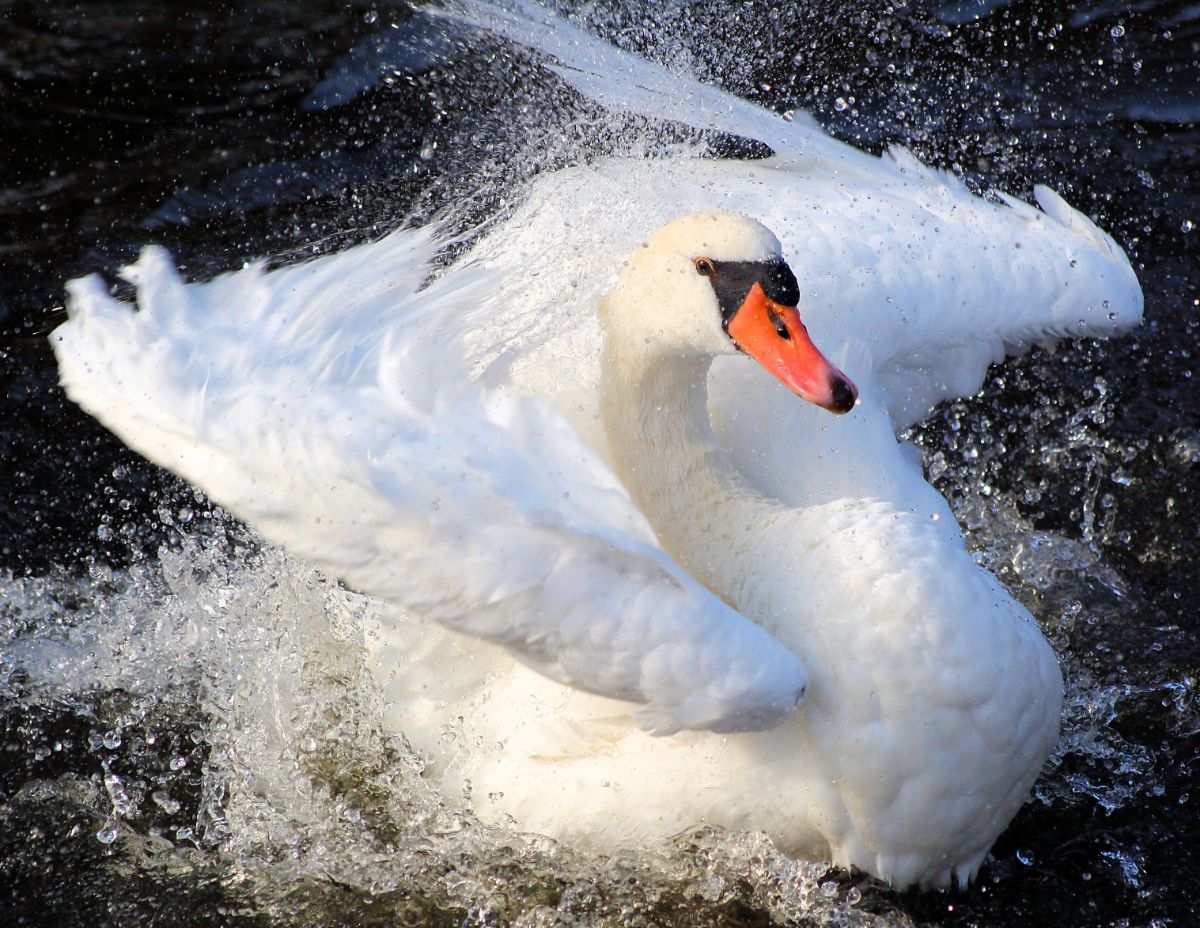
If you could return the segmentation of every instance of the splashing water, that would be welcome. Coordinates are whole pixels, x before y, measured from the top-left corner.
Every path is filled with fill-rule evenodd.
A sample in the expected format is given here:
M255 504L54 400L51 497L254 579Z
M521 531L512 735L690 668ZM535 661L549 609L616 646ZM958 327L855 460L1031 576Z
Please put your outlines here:
M268 908L285 924L302 924L332 908L355 913L355 923L479 923L554 924L556 919L598 918L622 925L687 917L695 923L724 924L740 907L753 906L782 923L819 913L832 924L864 926L884 923L856 906L863 892L817 865L791 861L761 836L692 831L660 849L608 858L576 852L544 838L481 825L469 812L469 796L440 796L422 776L423 760L402 741L380 731L378 696L366 668L362 629L371 611L391 608L355 594L274 549L256 550L197 533L176 549L161 549L156 565L85 580L5 580L3 693L19 703L23 724L51 732L50 718L64 712L87 720L87 731L57 738L35 761L70 753L69 774L28 780L14 798L31 810L66 807L83 824L70 838L104 852L102 867L137 885L198 876L215 867L231 896Z
M782 924L885 925L956 922L1093 924L1131 914L1147 925L1188 898L1187 827L1200 726L1188 594L1195 545L1189 493L1200 431L1185 344L1195 320L1171 310L1196 291L1185 248L1173 269L1168 235L1190 233L1199 198L1187 183L1196 140L1164 129L1180 107L1195 107L1186 79L1164 76L1145 99L1131 77L1160 63L1170 41L1189 42L1189 21L1142 11L1119 22L1104 4L1079 21L1047 23L1033 4L986 4L751 10L734 16L720 6L589 9L591 25L624 45L786 111L812 106L844 137L872 147L898 137L979 187L1059 179L1135 247L1169 254L1149 292L1165 325L1134 343L1093 352L1080 348L1002 368L985 397L951 405L913 434L930 476L950 499L978 557L1026 601L1063 657L1069 687L1062 739L1035 794L970 894L914 898L777 853L762 836L691 831L666 846L606 859L473 820L467 796L439 795L422 776L423 758L379 727L379 696L366 669L362 625L385 609L255 540L189 496L197 519L161 518L137 500L158 477L107 475L118 452L50 454L46 479L67 515L29 520L27 550L58 551L56 536L76 519L70 481L105 517L82 560L0 580L0 715L6 751L0 766L0 878L38 901L18 911L54 922L220 924ZM462 228L513 208L523 183L540 171L607 153L658 154L681 142L716 154L765 155L743 141L603 113L497 40L430 33L405 12L389 23L375 11L338 67L306 91L304 113L361 106L362 122L300 159L289 150L207 183L171 181L151 208L112 204L125 223L110 241L94 241L112 213L81 223L82 245L111 255L160 233L204 272L261 252L307 254L376 233L404 213L424 218L454 203ZM395 131L380 130L377 109L422 113ZM1056 83L1089 88L1073 101L1036 88ZM1103 882L1110 885L1109 911L1085 908ZM1131 123L1129 144L1109 127L1111 113ZM102 560L128 543L149 553ZM1020 73L1011 43L1036 60ZM57 277L35 305L60 298ZM106 473L103 493L89 475L99 465ZM1095 32L1104 54L1084 54ZM50 430L77 435L78 419Z

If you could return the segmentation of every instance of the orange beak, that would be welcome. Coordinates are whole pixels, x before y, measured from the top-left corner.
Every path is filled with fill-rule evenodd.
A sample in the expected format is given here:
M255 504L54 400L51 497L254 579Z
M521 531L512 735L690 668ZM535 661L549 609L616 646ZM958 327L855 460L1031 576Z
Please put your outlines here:
M727 331L736 344L791 390L804 399L837 414L848 412L857 402L858 391L852 382L826 359L812 342L796 308L778 304L768 298L760 283L755 282L744 301L728 322Z

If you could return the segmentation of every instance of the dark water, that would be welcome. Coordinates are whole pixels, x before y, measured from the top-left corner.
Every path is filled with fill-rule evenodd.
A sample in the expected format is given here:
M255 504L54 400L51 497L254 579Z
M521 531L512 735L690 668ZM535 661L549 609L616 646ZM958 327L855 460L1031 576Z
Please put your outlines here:
M188 684L106 690L84 700L30 700L3 647L83 617L115 614L180 551L217 550L231 563L270 557L189 489L124 449L59 393L45 335L60 320L63 282L92 270L111 274L146 242L166 243L189 276L204 277L263 254L285 261L355 243L464 197L480 217L503 208L523 177L615 147L613 123L503 42L436 26L405 8L366 3L257 2L235 15L216 3L66 3L13 3L0 10L0 563L10 577L0 618L0 924L490 924L494 923L767 924L795 918L816 923L968 925L1183 925L1198 924L1200 595L1200 339L1200 3L829 3L705 3L592 10L598 32L661 61L687 53L699 75L778 109L808 108L837 135L871 150L898 141L977 186L1028 195L1034 182L1048 183L1114 234L1129 252L1146 291L1146 326L1121 342L1068 346L997 367L983 396L944 408L912 435L984 560L1030 604L1062 655L1071 689L1064 740L1031 801L999 841L976 887L953 894L897 894L847 874L829 873L812 909L781 907L770 880L719 870L728 846L697 841L695 873L642 860L593 865L545 851L492 846L488 857L431 856L426 869L387 881L256 870L232 854L211 818L219 708ZM374 777L339 771L329 790L369 792ZM754 145L712 137L713 153L754 155ZM451 882L455 870L474 873L473 890ZM122 830L105 843L116 807Z

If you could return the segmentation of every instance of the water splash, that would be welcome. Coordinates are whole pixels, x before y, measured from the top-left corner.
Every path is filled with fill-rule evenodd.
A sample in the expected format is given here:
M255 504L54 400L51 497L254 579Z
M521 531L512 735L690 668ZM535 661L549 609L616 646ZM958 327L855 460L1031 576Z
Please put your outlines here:
M4 673L6 706L30 732L51 736L59 711L89 720L86 739L49 749L73 754L57 773L28 778L13 800L32 814L64 806L91 823L73 837L104 851L107 868L152 881L166 874L218 873L258 910L270 910L281 924L301 924L334 909L353 912L360 923L556 924L598 920L617 925L673 922L720 925L750 910L778 925L818 916L826 925L865 926L889 923L859 907L864 892L844 877L830 879L827 866L789 860L764 837L695 829L660 847L608 857L583 853L544 838L477 822L467 796L441 795L422 775L426 762L402 740L381 732L379 696L366 669L362 629L370 611L392 608L367 599L276 550L231 545L214 533L198 533L159 553L158 563L105 577L4 580ZM27 758L31 775L40 759Z

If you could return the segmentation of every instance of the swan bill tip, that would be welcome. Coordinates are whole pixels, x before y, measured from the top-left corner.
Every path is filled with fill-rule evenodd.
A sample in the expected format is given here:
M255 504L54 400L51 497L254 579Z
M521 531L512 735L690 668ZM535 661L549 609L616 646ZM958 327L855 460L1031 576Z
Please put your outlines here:
M856 404L858 397L858 391L851 382L843 377L834 378L831 388L831 400L827 408L834 413L840 415L851 411Z

